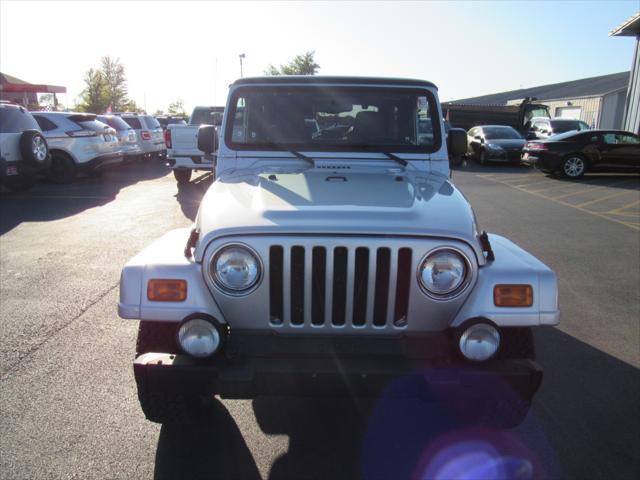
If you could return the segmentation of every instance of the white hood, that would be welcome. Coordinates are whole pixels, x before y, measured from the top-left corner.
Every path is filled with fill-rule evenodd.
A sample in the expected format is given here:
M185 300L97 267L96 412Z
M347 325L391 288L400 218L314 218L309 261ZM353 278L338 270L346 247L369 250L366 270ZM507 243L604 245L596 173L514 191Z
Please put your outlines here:
M196 225L200 232L200 246L205 246L213 239L221 236L257 234L336 234L450 237L465 241L480 253L474 214L466 198L442 175L419 172L396 173L377 170L372 172L326 171L311 169L296 173L254 173L220 178L212 184L202 201ZM195 255L199 261L202 257L204 248L198 248Z

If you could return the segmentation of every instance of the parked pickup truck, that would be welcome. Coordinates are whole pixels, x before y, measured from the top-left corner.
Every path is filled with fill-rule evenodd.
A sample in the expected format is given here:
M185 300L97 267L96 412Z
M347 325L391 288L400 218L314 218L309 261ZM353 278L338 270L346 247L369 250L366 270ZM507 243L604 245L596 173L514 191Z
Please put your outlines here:
M468 143L464 130L451 128L446 138L436 85L423 80L347 77L277 76L241 79L232 84L220 132L213 126L200 126L197 146L209 155L217 151L216 178L202 200L194 226L169 232L129 261L121 274L119 316L140 321L133 368L141 406L147 418L158 423L198 422L215 394L225 398L254 398L260 395L404 395L442 403L461 420L508 427L521 423L542 380L542 367L536 362L532 329L559 324L556 275L545 264L504 237L481 231L469 202L450 180L449 156L464 154Z
M194 109L188 124L169 124L164 132L167 151L167 165L173 169L174 176L179 184L189 183L193 170L214 170L214 164L211 157L205 158L204 153L197 146L197 140L198 130L201 125L210 125L217 126L221 124L224 107L198 106Z

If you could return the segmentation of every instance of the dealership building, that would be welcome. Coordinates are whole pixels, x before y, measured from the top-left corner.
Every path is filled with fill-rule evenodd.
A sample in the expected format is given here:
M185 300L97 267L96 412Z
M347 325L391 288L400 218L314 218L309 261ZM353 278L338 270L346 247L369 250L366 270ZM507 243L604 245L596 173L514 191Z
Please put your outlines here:
M625 102L625 108L623 116L622 129L640 134L640 11L610 32L610 36L623 37L635 37L635 47L626 97Z
M527 97L535 98L539 102L549 106L551 116L579 119L589 124L592 128L615 129L622 128L630 74L628 71L606 75L504 92L458 100L453 103L468 104L518 105Z

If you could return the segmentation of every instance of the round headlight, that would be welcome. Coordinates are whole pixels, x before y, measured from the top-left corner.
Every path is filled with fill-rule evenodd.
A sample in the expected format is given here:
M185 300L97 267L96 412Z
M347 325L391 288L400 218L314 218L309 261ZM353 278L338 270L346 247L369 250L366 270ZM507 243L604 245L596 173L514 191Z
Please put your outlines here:
M492 357L497 351L500 344L500 335L497 329L491 325L486 323L476 323L465 330L460 337L459 344L460 351L467 359L475 361L483 361Z
M230 293L242 293L250 289L257 284L260 276L260 265L256 256L252 251L245 247L240 245L234 245L223 248L214 256L210 266L211 275L217 285L224 290Z
M425 259L420 267L419 274L419 280L422 286L429 292L436 295L443 296L448 295L454 292L463 285L467 275L467 265L462 255L455 251L451 250L440 250L431 254Z
M220 345L221 341L220 335L216 327L210 322L206 320L198 318L194 318L183 323L180 327L178 333L178 340L181 347L186 353L195 357L202 358L209 356L216 352Z

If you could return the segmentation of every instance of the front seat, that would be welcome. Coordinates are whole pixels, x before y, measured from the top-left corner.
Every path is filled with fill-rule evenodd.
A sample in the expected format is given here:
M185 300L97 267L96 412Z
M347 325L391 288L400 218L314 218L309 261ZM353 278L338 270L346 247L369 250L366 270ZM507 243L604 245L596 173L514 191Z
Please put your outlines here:
M384 127L382 115L378 112L363 111L357 114L353 125L350 130L346 135L350 143L368 143L384 136Z

